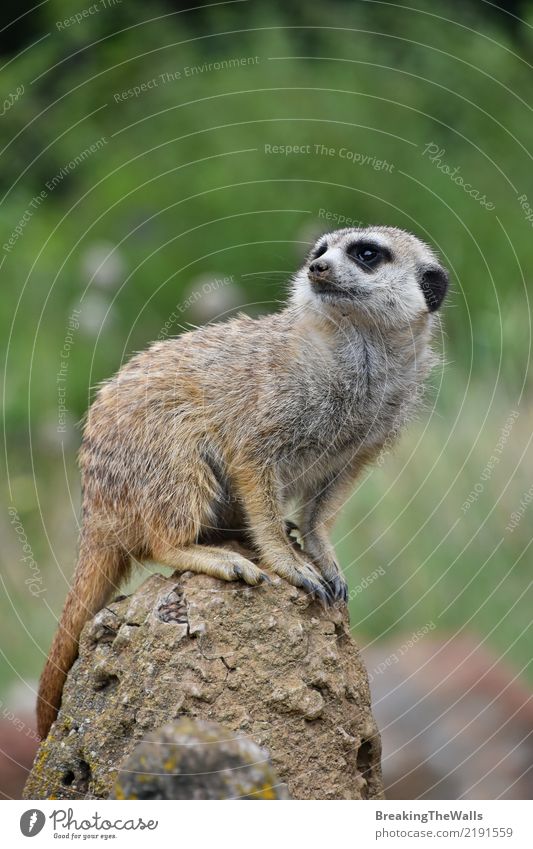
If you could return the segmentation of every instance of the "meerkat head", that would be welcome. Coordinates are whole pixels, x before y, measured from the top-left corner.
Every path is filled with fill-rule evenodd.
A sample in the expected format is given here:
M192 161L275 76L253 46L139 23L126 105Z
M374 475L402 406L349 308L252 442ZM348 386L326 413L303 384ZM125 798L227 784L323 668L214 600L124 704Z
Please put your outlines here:
M292 303L328 314L333 318L347 316L380 324L403 326L435 311L441 306L448 287L448 274L428 246L410 233L395 228L377 227L341 229L322 236L317 240L306 261L293 280Z

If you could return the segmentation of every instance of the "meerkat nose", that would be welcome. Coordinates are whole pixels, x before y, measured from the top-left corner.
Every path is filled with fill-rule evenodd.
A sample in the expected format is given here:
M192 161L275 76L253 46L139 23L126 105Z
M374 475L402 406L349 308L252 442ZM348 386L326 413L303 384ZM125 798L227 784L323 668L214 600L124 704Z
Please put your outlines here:
M310 264L309 269L309 273L316 275L322 275L326 273L330 270L330 266L325 260L321 259L317 259Z

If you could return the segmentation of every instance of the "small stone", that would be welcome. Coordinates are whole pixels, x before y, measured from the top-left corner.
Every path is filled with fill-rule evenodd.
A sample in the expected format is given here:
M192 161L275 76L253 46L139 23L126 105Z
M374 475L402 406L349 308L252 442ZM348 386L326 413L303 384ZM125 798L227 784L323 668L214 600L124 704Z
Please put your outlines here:
M114 643L114 648L118 650L127 645L131 640L133 635L137 629L127 624L123 624L119 629L116 636Z
M294 644L300 642L303 638L305 632L302 624L298 623L292 626L288 631L288 638L290 642Z

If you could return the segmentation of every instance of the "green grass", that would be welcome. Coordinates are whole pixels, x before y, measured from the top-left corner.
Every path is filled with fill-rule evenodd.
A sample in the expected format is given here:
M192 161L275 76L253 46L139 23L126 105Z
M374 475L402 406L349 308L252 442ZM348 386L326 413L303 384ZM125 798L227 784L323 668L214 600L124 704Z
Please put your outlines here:
M533 681L533 670L529 667L531 651L531 514L526 511L513 532L505 529L531 484L528 471L531 460L531 406L516 406L500 392L493 403L489 421L483 423L490 398L490 387L473 385L463 405L459 391L455 406L439 406L429 421L425 418L409 430L392 456L388 456L383 466L370 471L352 496L339 523L336 535L341 562L352 587L381 567L382 573L351 601L351 617L354 630L370 641L401 631L412 633L429 622L445 633L471 632L520 669ZM507 438L501 433L512 410L519 410ZM446 378L459 390L455 377Z

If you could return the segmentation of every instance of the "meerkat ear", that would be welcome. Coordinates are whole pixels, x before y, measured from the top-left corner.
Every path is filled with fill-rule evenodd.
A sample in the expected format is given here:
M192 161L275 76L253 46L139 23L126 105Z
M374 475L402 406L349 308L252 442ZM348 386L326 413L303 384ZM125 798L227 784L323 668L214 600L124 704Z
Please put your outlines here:
M440 307L445 296L449 282L448 272L440 266L432 266L420 269L419 274L419 283L425 299L429 312L433 312Z

